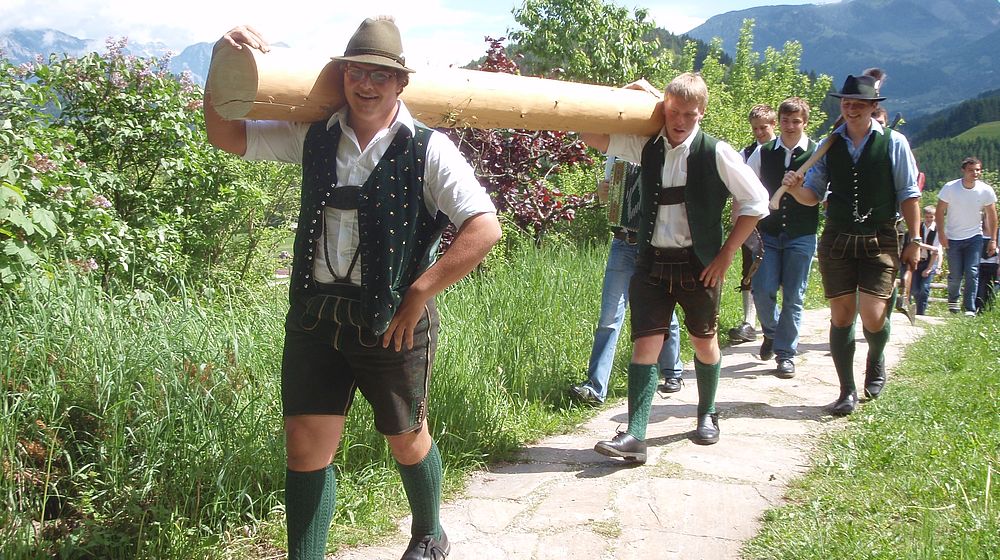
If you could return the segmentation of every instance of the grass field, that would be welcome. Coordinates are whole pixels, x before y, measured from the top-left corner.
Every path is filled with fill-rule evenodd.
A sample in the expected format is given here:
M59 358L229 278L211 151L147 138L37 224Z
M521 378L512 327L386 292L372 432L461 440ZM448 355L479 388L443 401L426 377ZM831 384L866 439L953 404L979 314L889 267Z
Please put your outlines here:
M974 140L979 138L996 139L1000 139L1000 121L993 121L995 122L984 123L976 126L955 137L960 140Z

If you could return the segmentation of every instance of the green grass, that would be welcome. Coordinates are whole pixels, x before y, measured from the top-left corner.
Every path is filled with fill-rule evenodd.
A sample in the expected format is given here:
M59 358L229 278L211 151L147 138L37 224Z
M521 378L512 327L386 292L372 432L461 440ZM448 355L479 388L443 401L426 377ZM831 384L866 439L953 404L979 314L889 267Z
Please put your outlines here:
M989 139L1000 139L1000 121L992 121L994 122L985 123L978 125L964 132L955 138L959 140L974 140L982 138Z
M757 559L981 559L1000 558L1000 389L1000 318L995 312L972 320L953 319L934 329L909 348L883 398L869 404L850 418L848 428L829 437L815 457L812 471L794 483L788 494L790 505L767 512L760 535L747 544L745 557Z
M165 293L104 294L85 278L60 278L22 293L0 294L0 364L0 556L6 560L47 556L65 558L252 558L278 554L284 542L283 503L284 455L279 396L280 356L287 299L284 286L233 295L167 297ZM431 387L430 420L446 465L446 492L458 491L468 472L492 461L508 459L524 444L574 427L595 412L570 402L567 387L584 379L598 313L607 244L596 248L523 250L468 278L437 298L443 326ZM337 457L338 497L330 548L373 542L393 531L407 509L395 466L382 437L372 429L370 407L357 398ZM721 332L741 321L737 263L729 270L720 317ZM619 344L609 398L624 398L630 347L627 323ZM681 352L690 364L691 351L685 335Z

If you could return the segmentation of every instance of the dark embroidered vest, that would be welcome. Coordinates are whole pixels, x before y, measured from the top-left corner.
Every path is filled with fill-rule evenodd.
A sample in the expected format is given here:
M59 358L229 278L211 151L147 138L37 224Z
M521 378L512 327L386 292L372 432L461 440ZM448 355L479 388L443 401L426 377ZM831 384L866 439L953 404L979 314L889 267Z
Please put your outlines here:
M401 127L361 189L358 209L359 247L361 262L361 303L364 323L376 334L384 333L405 291L418 275L433 263L442 231L449 220L442 214L431 216L424 203L424 170L428 140L432 131L418 124L415 138L406 127ZM313 267L317 242L321 242L325 206L336 182L336 155L342 131L338 122L327 130L327 121L320 121L311 126L304 142L301 206L294 245L294 258L289 297L293 304L317 293Z
M759 221L757 227L759 231L775 236L785 232L791 239L807 235L815 235L818 228L819 218L818 205L808 206L798 203L791 195L785 194L780 200L780 206ZM785 162L786 152L784 148L777 148L777 138L762 146L760 153L760 179L772 197L780 186L786 171L799 169L812 154L817 145L810 140L806 151L796 148L789 166L786 169Z
M687 163L687 180L684 188L685 208L694 246L694 251L703 265L707 266L717 255L723 243L723 227L722 214L729 192L718 174L715 151L718 140L699 130L690 147ZM659 194L662 187L662 175L665 156L665 142L663 136L657 135L649 140L643 149L641 166L642 172L642 220L640 224L638 242L641 251L650 246L659 204Z
M832 146L826 156L830 183L828 199L829 205L827 212L828 219L841 231L863 234L872 234L879 226L893 223L897 216L897 206L890 153L889 131L877 132L869 135L858 162L854 163L846 142L842 137Z

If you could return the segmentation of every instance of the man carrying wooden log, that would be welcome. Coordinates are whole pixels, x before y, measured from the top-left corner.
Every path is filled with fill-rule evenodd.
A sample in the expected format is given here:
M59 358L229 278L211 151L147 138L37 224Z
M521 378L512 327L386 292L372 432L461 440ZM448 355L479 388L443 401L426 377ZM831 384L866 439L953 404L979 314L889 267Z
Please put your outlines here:
M798 170L786 173L782 183L794 199L803 205L817 205L829 191L826 224L818 245L818 256L825 294L831 309L830 349L840 384L840 394L831 412L839 416L851 414L856 408L858 400L853 371L855 344L855 318L860 313L865 337L869 345L865 375L864 393L869 398L877 398L885 385L884 349L890 334L890 315L896 295L895 282L901 262L912 269L917 264L921 237L913 234L900 255L896 226L900 209L908 231L919 233L919 194L915 161L906 139L902 134L882 126L872 117L881 100L880 87L885 73L873 68L860 76L849 75L840 91L831 95L840 99L841 115L845 122L818 146L816 152L823 155L803 174L809 162Z
M699 74L683 73L667 85L662 108L664 127L654 136L582 133L583 140L598 150L638 163L642 166L642 192L637 267L630 283L631 328L634 345L628 372L628 429L608 441L601 441L594 447L598 453L641 463L646 459L645 435L658 373L657 358L677 304L685 311L685 322L695 353L695 368L699 397L694 443L709 445L719 441L719 426L715 403L721 364L717 330L722 281L735 255L760 218L768 213L768 193L734 148L704 133L699 127L709 98L706 84ZM729 236L723 240L723 213L726 199L731 193L742 208ZM629 86L660 95L649 83L642 80Z
M443 135L416 124L399 97L413 70L405 66L399 30L390 18L366 19L349 41L344 57L336 57L347 106L325 120L313 124L270 121L225 121L215 111L206 92L205 117L209 140L217 147L248 159L284 161L303 165L302 203L296 234L282 366L282 402L287 450L286 505L289 559L323 559L335 502L335 474L332 464L356 390L360 390L373 409L376 429L383 434L397 463L412 513L411 540L402 560L446 558L451 547L439 520L442 470L440 455L427 425L429 379L437 341L438 319L433 297L471 271L501 237L493 203L456 147ZM253 28L240 26L223 35L215 49L250 48L268 52L268 45ZM459 230L447 253L435 261L440 235L449 218Z

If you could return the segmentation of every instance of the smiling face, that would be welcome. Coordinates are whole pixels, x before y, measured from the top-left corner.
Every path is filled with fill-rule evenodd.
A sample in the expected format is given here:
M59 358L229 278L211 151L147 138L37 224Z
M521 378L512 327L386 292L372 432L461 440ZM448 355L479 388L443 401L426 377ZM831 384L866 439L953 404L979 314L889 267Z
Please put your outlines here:
M780 116L779 121L782 143L787 146L795 146L798 142L802 135L807 121L799 111L792 113L784 113Z
M775 137L773 121L760 118L752 118L750 121L753 135L758 144L762 144L767 143Z
M868 100L841 98L840 102L841 114L848 126L852 128L862 128L867 130L870 125L871 120L877 106L877 102Z
M345 65L344 72L344 90L346 101L350 108L349 120L352 127L356 129L360 126L376 126L380 128L387 126L395 115L398 97L403 87L397 72L389 68L374 65L352 62Z
M668 141L672 147L676 147L685 141L691 134L704 115L704 109L696 99L689 100L673 95L667 95L663 105L663 110Z

